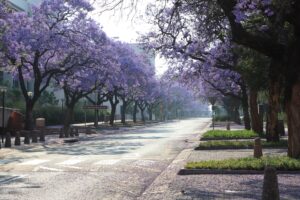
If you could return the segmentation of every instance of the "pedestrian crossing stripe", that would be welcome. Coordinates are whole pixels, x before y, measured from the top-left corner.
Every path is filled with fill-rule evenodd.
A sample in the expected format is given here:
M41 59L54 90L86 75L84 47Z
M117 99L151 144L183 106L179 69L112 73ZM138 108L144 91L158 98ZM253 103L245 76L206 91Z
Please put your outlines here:
M37 165L47 162L49 162L49 160L35 159L33 160L29 160L21 163L18 165Z
M121 160L102 160L100 161L93 164L95 165L113 165L119 162Z
M83 161L85 161L85 159L78 159L74 158L76 159L70 159L56 164L59 165L74 165L79 163Z

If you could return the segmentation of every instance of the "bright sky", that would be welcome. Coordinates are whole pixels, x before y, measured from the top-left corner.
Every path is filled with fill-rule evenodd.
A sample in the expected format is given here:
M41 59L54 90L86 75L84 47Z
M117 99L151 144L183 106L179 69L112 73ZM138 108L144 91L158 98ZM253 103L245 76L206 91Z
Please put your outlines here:
M150 26L146 22L141 19L144 12L146 8L147 3L143 1L143 4L138 4L138 12L135 12L134 21L132 15L128 17L127 15L123 13L123 17L120 12L112 11L107 11L103 13L99 14L99 10L96 5L96 10L92 17L98 22L99 22L103 29L109 37L118 39L118 40L130 43L136 43L140 33L146 33L150 30ZM166 71L167 67L164 60L157 56L155 61L156 65L156 72L158 76L162 75ZM151 0L146 0L149 1Z

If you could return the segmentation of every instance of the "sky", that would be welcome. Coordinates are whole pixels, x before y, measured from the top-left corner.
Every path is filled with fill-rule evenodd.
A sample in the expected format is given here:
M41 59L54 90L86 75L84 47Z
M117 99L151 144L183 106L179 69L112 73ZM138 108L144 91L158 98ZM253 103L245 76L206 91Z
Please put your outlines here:
M144 12L146 8L147 2L150 2L150 0L145 0L142 4L138 4L137 10L134 14L129 16L125 13L121 13L119 10L115 11L110 11L100 12L101 8L94 5L96 9L92 15L93 18L98 22L99 22L103 29L109 37L114 38L118 40L130 43L136 43L139 36L139 34L146 33L150 30L151 26L147 24L144 20L141 19ZM158 56L157 55L155 61L156 73L159 77L165 72L167 68L166 61Z

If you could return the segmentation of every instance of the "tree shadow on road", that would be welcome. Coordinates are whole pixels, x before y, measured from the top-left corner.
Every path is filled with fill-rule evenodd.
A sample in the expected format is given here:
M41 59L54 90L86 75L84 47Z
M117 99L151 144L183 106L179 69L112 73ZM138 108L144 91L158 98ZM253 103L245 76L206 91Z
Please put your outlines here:
M104 141L100 143L89 142L84 144L83 143L73 144L67 144L51 146L43 146L43 148L39 148L27 149L23 151L26 152L40 152L44 151L48 154L53 154L74 155L116 155L125 154L137 149L143 146L143 144L138 142L128 142L124 143L112 142L106 142Z

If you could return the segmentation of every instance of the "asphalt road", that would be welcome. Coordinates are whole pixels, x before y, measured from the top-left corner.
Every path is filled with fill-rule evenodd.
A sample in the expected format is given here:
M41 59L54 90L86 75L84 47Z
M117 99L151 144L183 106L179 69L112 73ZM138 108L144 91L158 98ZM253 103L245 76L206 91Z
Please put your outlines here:
M13 150L0 150L0 192L0 200L10 200L14 199L19 200L33 199L46 200L59 200L68 199L72 200L123 199L134 199L138 198L183 149L188 145L185 140L192 137L204 127L210 119L192 119L159 124L135 129L125 129L104 134L93 136L74 144L66 144L54 143L46 145L32 145L23 149Z

